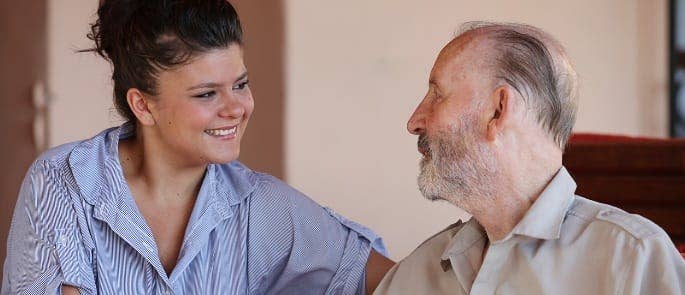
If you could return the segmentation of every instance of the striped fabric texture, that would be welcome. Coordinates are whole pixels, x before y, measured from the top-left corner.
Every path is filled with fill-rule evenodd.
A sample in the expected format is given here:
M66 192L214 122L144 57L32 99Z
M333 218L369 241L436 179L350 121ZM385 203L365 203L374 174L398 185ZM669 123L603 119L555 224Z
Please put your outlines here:
M54 148L41 155L29 169L22 185L12 221L8 241L8 251L3 270L2 294L59 294L62 285L76 286L82 294L360 294L364 293L365 265L371 248L386 255L384 246L380 238L370 230L327 209L272 176L255 172L236 161L226 164L209 164L188 224L176 266L168 276L163 269L152 232L137 208L126 182L118 158L118 140L132 135L133 125L125 124L119 127L106 130L91 139Z

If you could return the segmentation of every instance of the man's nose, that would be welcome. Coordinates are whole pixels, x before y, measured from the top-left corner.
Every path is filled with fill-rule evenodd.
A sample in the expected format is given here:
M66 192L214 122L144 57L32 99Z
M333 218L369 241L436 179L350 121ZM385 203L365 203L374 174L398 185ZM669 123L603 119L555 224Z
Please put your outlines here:
M426 106L423 100L417 107L412 114L407 123L407 128L408 132L415 135L419 135L425 132Z

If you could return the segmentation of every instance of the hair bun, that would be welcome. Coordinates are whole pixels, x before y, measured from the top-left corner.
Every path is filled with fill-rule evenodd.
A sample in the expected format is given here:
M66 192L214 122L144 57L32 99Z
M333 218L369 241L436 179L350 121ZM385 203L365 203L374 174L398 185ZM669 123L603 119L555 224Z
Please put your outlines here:
M116 43L124 42L131 26L130 21L145 4L145 2L159 2L154 0L144 0L140 1L134 0L101 0L97 13L97 19L90 27L90 31L86 36L95 43L94 47L83 51L88 51L95 52L101 56L111 61L114 49Z

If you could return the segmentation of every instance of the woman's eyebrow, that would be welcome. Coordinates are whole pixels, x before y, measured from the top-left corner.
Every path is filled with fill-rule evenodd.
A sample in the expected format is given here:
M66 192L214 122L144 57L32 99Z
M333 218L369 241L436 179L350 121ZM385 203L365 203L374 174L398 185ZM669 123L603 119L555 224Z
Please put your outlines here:
M201 88L211 88L218 87L223 85L222 83L210 82L207 82L199 84L187 88L188 91Z
M244 73L239 76L239 77L235 79L235 82L237 82L241 80L242 80L248 76L248 72L246 70Z
M201 88L213 88L223 86L223 84L222 83L212 82L204 82L206 83L201 83L190 87L186 89L188 91ZM236 78L235 82L242 80L248 76L248 72L246 71L237 78Z

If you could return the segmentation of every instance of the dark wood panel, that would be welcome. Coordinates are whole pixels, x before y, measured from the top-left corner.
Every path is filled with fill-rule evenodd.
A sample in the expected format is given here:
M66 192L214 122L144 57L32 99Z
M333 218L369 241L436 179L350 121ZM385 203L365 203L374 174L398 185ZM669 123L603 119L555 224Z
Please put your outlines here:
M606 173L610 172L620 174L645 173L643 174L685 173L685 151L682 145L656 145L652 144L636 145L631 146L625 143L621 143L614 146L603 144L572 144L568 147L564 156L564 162L567 167L572 167L574 171L586 173Z
M619 136L589 135L573 136L564 154L564 164L578 184L577 193L593 200L615 206L632 213L639 214L651 220L663 228L680 248L685 250L685 140L673 140L634 138Z
M641 205L644 206L685 206L685 198L682 196L685 191L685 176L673 175L660 176L658 175L597 175L581 173L573 176L578 184L577 194L589 197L594 200L607 203L614 203L629 206Z

